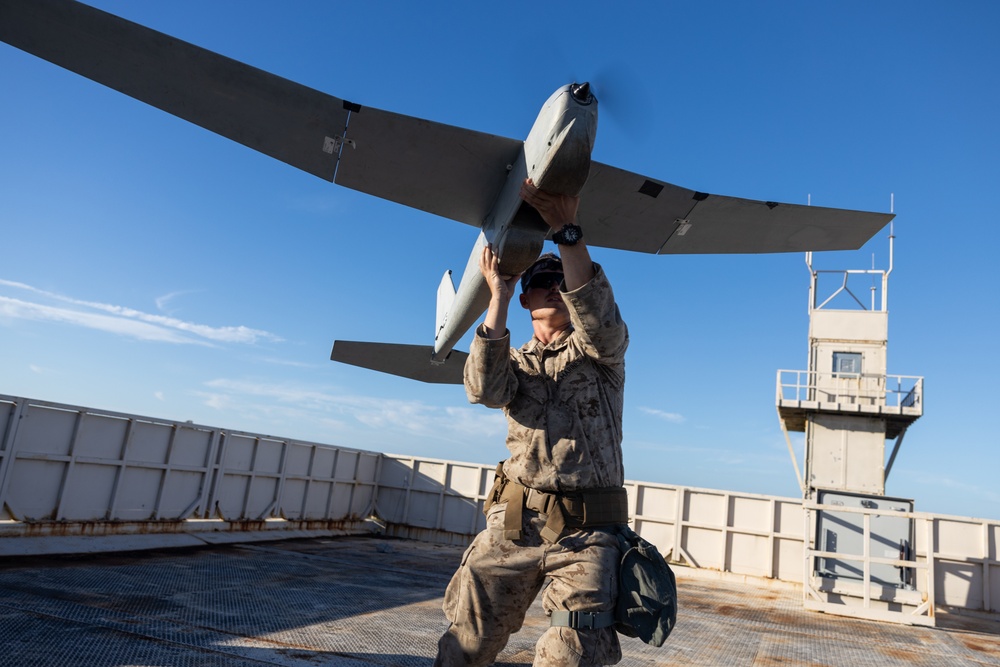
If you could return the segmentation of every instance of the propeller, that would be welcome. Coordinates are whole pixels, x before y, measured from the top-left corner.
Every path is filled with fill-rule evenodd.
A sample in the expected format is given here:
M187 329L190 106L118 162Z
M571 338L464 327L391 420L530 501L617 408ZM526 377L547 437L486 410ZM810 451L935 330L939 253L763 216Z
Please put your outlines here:
M581 84L575 83L571 85L570 92L577 101L582 104L589 104L594 98L591 92L589 83L586 82Z
M621 135L636 143L643 142L651 129L654 117L654 110L649 88L649 79L640 75L634 65L620 61L605 66L591 77L590 90L599 99L601 107L601 119L616 128Z

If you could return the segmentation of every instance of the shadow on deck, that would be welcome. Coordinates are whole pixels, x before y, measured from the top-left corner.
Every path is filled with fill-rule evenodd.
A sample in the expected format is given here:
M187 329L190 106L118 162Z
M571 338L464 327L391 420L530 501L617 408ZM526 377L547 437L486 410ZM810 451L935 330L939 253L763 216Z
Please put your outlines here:
M125 554L0 559L0 666L74 666L113 667L191 665L217 667L255 665L365 667L382 666L431 667L438 637L448 624L441 611L442 594L463 549L412 541L362 537L309 539L263 544L183 549ZM879 665L1000 665L1000 623L965 617L939 617L939 628L917 628L849 619L803 611L800 592L790 587L726 582L690 577L679 568L680 607L677 628L665 647L658 649L623 638L624 666L681 665ZM530 665L535 641L547 624L537 600L523 629L512 638L497 665Z

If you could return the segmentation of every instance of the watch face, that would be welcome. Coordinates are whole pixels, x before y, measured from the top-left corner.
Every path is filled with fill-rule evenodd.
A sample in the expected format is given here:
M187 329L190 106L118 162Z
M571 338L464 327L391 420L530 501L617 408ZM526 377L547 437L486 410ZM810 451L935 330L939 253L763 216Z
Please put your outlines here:
M578 225L566 224L560 231L553 235L553 239L557 244L566 245L572 245L578 242L582 237L582 230Z

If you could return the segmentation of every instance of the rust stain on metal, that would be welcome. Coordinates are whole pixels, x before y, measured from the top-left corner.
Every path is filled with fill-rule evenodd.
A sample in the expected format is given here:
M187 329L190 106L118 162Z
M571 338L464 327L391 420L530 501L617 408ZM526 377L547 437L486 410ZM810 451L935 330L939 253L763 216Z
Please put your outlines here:
M972 638L962 637L962 644L971 651L981 653L991 656L1000 657L1000 639L972 637Z
M341 519L330 521L283 521L278 525L266 520L242 521L213 521L198 525L182 520L140 521L134 522L112 521L33 521L19 524L16 531L10 531L0 538L37 537L59 537L145 535L203 532L222 532L237 533L241 532L346 530L360 526L363 522L359 520Z
M103 521L81 522L51 521L40 521L38 522L27 522L21 525L18 537L84 536L131 535L183 532L183 521L113 522Z
M716 612L721 615L728 616L732 616L737 615L738 611L735 607L728 605L724 605L717 607Z
M915 652L889 647L884 647L880 649L880 653L895 660L898 660L909 663L916 663L919 657Z

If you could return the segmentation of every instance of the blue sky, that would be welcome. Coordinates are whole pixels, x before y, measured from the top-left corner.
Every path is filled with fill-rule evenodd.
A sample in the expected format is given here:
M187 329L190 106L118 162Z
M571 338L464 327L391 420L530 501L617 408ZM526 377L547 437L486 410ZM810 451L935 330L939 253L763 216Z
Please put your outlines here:
M93 1L101 8L339 97L366 105L510 137L524 138L547 95L571 79L592 79L602 105L595 159L692 189L751 198L887 212L895 195L895 263L889 286L888 373L925 377L925 414L907 433L886 493L915 499L918 510L1000 519L1000 438L992 421L999 379L996 191L1000 176L1000 46L994 36L1000 4L904 2L501 3L277 3L248 0L147 2ZM460 387L429 386L328 361L334 338L431 344L436 287L445 269L462 271L476 230L327 183L8 47L0 49L0 393L389 452L488 463L504 458L502 415L468 403ZM798 497L798 487L774 407L776 370L807 367L808 275L803 255L653 256L593 249L611 279L630 332L624 442L628 479ZM817 254L818 269L888 268L888 229L857 252ZM527 317L515 311L510 328L518 345L530 336Z

